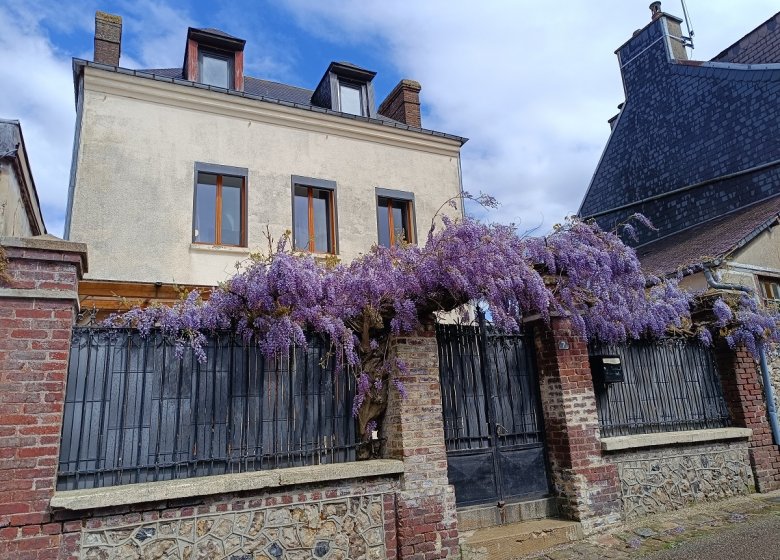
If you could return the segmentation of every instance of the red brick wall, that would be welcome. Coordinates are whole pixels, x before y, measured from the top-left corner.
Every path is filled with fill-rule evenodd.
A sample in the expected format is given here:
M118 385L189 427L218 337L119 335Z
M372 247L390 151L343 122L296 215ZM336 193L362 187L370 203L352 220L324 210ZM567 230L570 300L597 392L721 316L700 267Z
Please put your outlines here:
M734 426L749 428L754 430L749 442L749 452L756 483L756 488L760 493L780 489L780 448L773 443L771 430L768 420L759 367L755 360L745 348L739 348L735 351L729 348L725 341L719 340L716 347L716 358L724 393Z
M554 318L549 325L537 324L535 334L540 388L546 435L547 448L554 488L561 501L562 513L567 517L581 522L585 531L589 532L620 521L622 514L621 494L617 468L602 458L595 396L589 364L587 342L572 332L570 323L567 319Z
M402 459L406 465L397 499L398 548L399 558L421 560L459 557L459 547L454 488L448 483L438 362L438 350L434 328L432 324L415 335L396 340L395 353L408 367L408 375L400 377L408 394L407 399L401 399L395 390L391 388L387 415L384 423L385 457Z
M27 242L23 240L4 240L8 256L11 281L2 285L0 295L0 558L31 559L56 558L61 544L61 533L72 528L52 519L48 503L54 490L65 389L69 343L74 317L75 298L77 279L81 273L85 248L82 244L63 242Z

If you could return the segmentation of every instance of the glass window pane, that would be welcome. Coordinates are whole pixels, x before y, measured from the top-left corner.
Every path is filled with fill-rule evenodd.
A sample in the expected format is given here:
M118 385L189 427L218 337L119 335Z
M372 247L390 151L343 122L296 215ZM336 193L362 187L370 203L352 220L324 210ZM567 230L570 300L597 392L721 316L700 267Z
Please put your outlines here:
M294 241L295 249L302 250L309 250L308 210L308 189L305 187L295 186L294 209Z
M393 223L395 244L397 244L403 241L410 241L408 234L409 229L408 228L406 203L401 201L393 201Z
M332 241L330 238L330 191L314 189L313 204L314 222L315 250L319 252L332 252Z
M379 198L378 205L378 219L379 237L378 242L380 246L390 247L390 235L388 209L388 199L384 198Z
M211 56L204 53L201 58L200 78L200 82L206 84L225 88L229 88L229 64L227 59Z
M361 94L361 88L340 84L339 87L340 105L340 109L342 112L356 115L361 115L363 114Z
M214 175L199 173L198 178L198 183L196 187L195 214L193 238L196 242L211 243L216 243L216 176Z
M224 177L222 189L221 243L227 245L241 245L241 179L233 177ZM239 186L228 186L228 182L234 183L238 179Z

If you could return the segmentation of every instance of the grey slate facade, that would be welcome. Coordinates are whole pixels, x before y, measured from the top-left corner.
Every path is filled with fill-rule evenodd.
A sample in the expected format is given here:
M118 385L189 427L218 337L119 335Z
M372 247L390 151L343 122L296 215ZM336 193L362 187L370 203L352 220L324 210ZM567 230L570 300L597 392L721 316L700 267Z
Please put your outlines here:
M626 98L619 114L612 124L613 130L580 209L579 216L596 219L602 227L611 229L636 211L648 217L659 230L654 232L638 227L639 240L631 244L644 245L765 200L780 192L780 66L770 57L769 63L700 62L688 60L678 38L681 19L662 13L617 51ZM760 41L780 41L780 26L773 24L778 15L763 24ZM761 52L761 47L751 40L750 52Z

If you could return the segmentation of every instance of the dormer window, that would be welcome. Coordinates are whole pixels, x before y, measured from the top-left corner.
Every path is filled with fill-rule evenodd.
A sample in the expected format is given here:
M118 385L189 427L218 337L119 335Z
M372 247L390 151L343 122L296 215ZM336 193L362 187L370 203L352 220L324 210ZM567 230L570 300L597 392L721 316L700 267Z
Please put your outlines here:
M243 53L245 41L219 30L210 28L203 29L189 28L183 66L183 74L185 79L211 86L234 90L243 91Z
M199 76L199 81L205 84L228 89L233 89L233 53L227 54L223 54L211 51L200 49L198 54Z
M374 106L374 93L372 81L376 73L345 62L332 62L312 95L311 100L312 105L357 116L374 117L376 112Z
M364 92L365 86L344 81L339 79L339 85L338 89L339 95L339 108L341 112L362 116L366 116L365 105L365 96Z

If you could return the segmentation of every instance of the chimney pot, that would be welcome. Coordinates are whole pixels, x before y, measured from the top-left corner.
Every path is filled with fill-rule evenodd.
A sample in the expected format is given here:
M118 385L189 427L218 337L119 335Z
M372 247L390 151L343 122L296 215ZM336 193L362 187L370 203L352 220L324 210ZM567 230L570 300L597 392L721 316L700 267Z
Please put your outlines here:
M379 106L377 113L406 124L413 127L421 128L421 119L419 93L421 90L421 86L417 81L406 79L402 79Z
M649 6L651 13L651 20L653 21L662 15L661 1L654 1Z
M120 16L100 11L96 11L95 18L94 61L98 63L114 66L119 66L121 50L122 19Z

